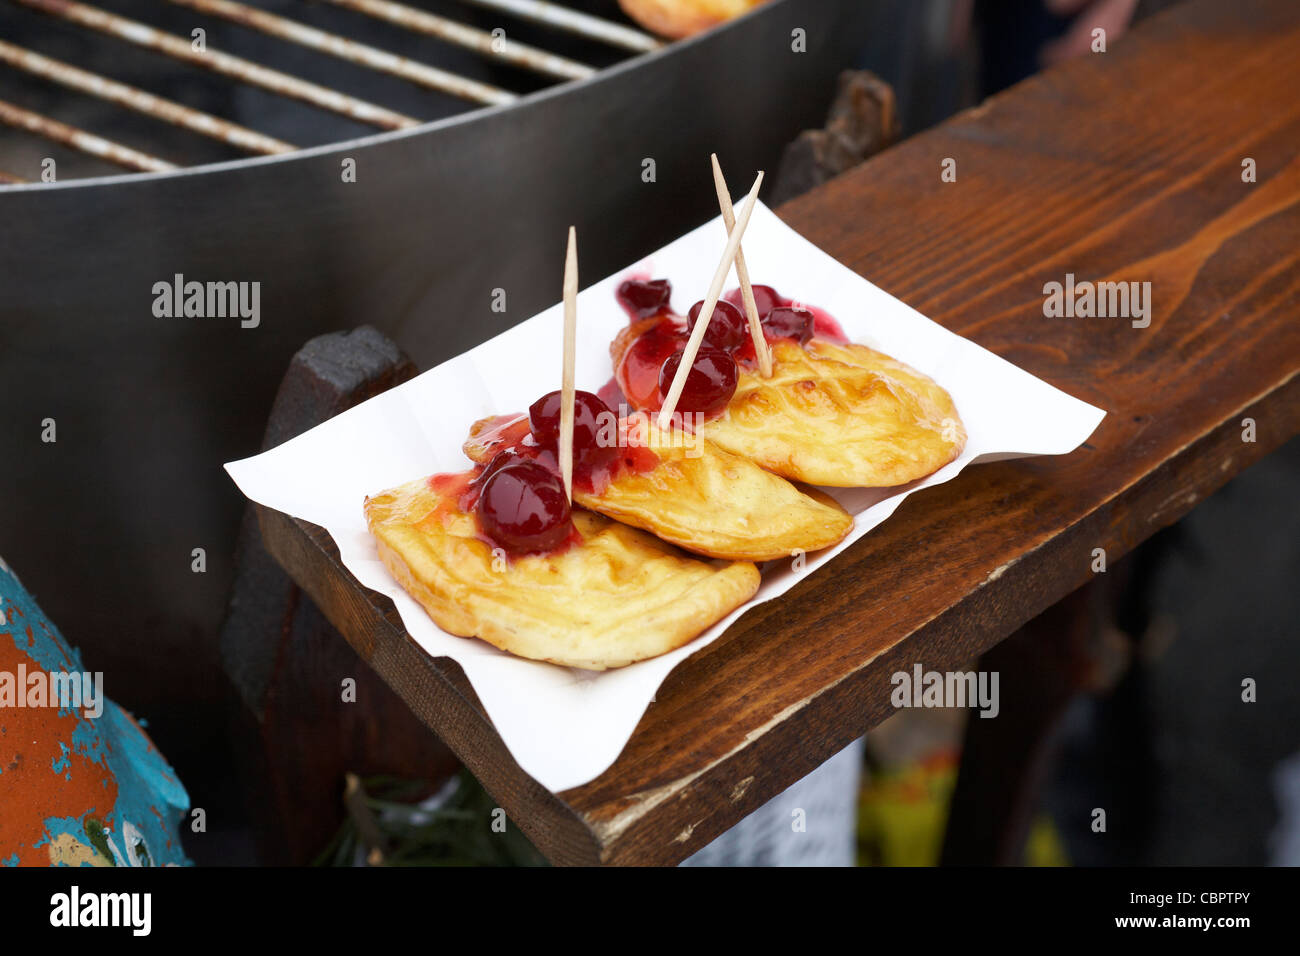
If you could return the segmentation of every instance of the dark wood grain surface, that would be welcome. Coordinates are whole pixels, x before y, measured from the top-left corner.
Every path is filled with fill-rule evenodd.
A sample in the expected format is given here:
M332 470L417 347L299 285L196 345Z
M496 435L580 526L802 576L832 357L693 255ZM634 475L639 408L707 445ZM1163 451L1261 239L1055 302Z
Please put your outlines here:
M938 670L967 662L1089 579L1095 547L1112 562L1300 430L1300 5L1288 0L1196 0L1162 14L1099 53L1039 76L780 208L783 218L829 253L930 317L1109 414L1089 441L1072 455L979 465L949 483L911 496L890 520L783 597L750 610L720 639L671 673L614 767L587 785L556 796L516 767L454 662L427 658L405 635L390 602L356 585L321 530L262 508L261 523L268 547L370 663L454 750L551 860L566 863L673 863L685 857L889 715L890 674L918 662ZM1118 318L1045 318L1042 287L1068 273L1080 279L1153 282L1152 320L1144 330ZM957 182L941 182L943 159L956 159ZM1241 181L1245 158L1256 161L1257 182ZM1242 441L1245 418L1255 420L1255 442Z

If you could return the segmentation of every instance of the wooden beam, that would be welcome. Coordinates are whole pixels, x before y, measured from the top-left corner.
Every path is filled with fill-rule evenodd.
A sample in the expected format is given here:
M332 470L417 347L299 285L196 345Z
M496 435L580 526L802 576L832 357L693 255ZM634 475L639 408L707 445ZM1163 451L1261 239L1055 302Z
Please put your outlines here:
M725 636L672 672L615 765L589 784L555 796L518 771L455 664L426 657L404 634L390 602L356 585L321 529L261 509L266 545L370 664L453 749L550 859L566 863L672 863L681 860L892 713L889 676L918 662L939 671L969 661L1089 579L1095 547L1112 562L1300 431L1300 159L1300 101L1294 95L1294 65L1300 61L1300 8L1287 0L1195 0L1154 18L1100 54L1069 62L895 148L779 210L783 218L826 251L942 324L1109 413L1092 440L1071 455L978 465L948 484L916 494L885 524L781 598L750 610ZM1047 318L1042 286L1069 273L1081 280L1151 281L1153 306L1149 328L1134 328L1128 319ZM956 159L956 182L939 178L944 159ZM1242 162L1254 159L1257 182L1242 182ZM1255 441L1242 440L1245 418L1255 420Z

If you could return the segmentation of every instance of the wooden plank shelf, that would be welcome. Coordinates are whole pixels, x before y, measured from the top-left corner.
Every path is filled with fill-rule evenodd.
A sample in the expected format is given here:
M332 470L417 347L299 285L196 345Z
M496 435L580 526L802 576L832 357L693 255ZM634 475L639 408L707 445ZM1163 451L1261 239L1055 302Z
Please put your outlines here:
M1108 49L1044 73L894 149L778 210L788 223L850 267L954 331L1110 413L1088 443L1069 456L984 464L909 499L889 521L783 597L750 610L723 637L672 672L615 765L590 784L554 795L519 770L456 664L426 656L406 635L390 601L358 586L323 530L264 508L258 512L266 546L362 656L455 752L546 855L558 863L674 863L686 857L889 715L890 674L917 663L941 671L967 662L1088 580L1096 547L1112 562L1300 431L1300 44L1300 6L1288 0L1193 0L1151 19ZM1070 273L1078 280L1152 282L1150 327L1137 329L1125 318L1045 317L1043 286ZM940 180L944 159L956 160L956 182ZM1245 159L1254 159L1257 182L1242 182ZM1242 440L1247 417L1255 421L1255 441Z

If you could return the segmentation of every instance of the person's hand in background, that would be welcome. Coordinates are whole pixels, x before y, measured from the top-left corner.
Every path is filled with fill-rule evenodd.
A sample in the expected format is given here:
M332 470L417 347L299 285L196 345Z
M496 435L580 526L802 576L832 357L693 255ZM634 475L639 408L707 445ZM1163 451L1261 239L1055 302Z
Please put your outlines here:
M1049 13L1062 17L1075 16L1073 21L1063 36L1045 45L1039 53L1042 66L1049 66L1091 51L1094 29L1104 28L1107 44L1124 33L1132 20L1139 0L1042 0Z

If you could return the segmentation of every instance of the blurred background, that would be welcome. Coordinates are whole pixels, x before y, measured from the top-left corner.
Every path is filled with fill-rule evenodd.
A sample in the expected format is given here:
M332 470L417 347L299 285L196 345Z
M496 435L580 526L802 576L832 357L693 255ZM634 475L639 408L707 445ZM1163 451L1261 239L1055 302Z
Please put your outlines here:
M141 716L210 822L206 835L186 834L186 850L197 863L251 863L269 856L257 838L236 726L243 702L219 649L233 584L242 500L219 464L257 451L276 389L292 355L311 336L370 323L426 369L551 304L560 257L550 239L575 217L593 237L587 275L605 275L713 215L713 197L697 158L717 149L729 169L780 168L764 198L778 200L806 186L788 144L827 121L842 70L869 70L892 90L893 137L909 137L1060 59L1086 52L1091 25L1106 23L1110 39L1175 1L1094 0L776 0L746 18L650 52L539 25L464 0L416 0L418 8L488 32L506 22L508 37L594 70L591 80L569 87L531 68L497 66L475 52L324 2L258 0L248 6L375 46L526 99L504 111L473 113L478 104L312 50L188 4L95 0L94 8L189 40L199 27L208 46L345 93L427 126L398 134L188 64L16 0L0 0L0 40L216 115L308 152L289 160L250 160L228 143L128 110L6 61L0 63L0 102L13 107L0 131L0 172L39 183L47 157L56 160L58 183L0 192L0 376L7 388L0 433L9 454L0 473L0 551L119 704ZM1111 680L1071 706L1026 857L1043 864L1296 862L1300 837L1300 694L1281 708L1244 708L1206 685L1246 674L1296 674L1300 519L1295 508L1300 446L1293 441L1127 558L1111 628L1116 666ZM903 712L868 735L858 814L859 863L937 863L965 715ZM455 825L479 797L472 780L447 788L447 762L426 782L368 776L350 814L338 790L322 798L334 811L320 859L347 863L356 857L355 818L366 799L389 816L417 862L537 862L525 845L505 851L466 845ZM150 315L152 283L179 272L193 278L262 280L264 325L254 337L233 325L158 323ZM124 176L121 166L21 127L36 114L181 167L199 167L194 176ZM1058 821L1099 803L1124 808L1105 848ZM564 0L565 7L640 31L614 0ZM793 29L807 31L808 55L754 54L787 49ZM644 159L656 160L656 202L645 204ZM39 448L39 422L57 418L59 444ZM356 158L358 182L340 189L340 160ZM412 817L395 806L441 794ZM508 312L489 309L494 289L508 290ZM205 573L192 573L193 548L206 550Z

